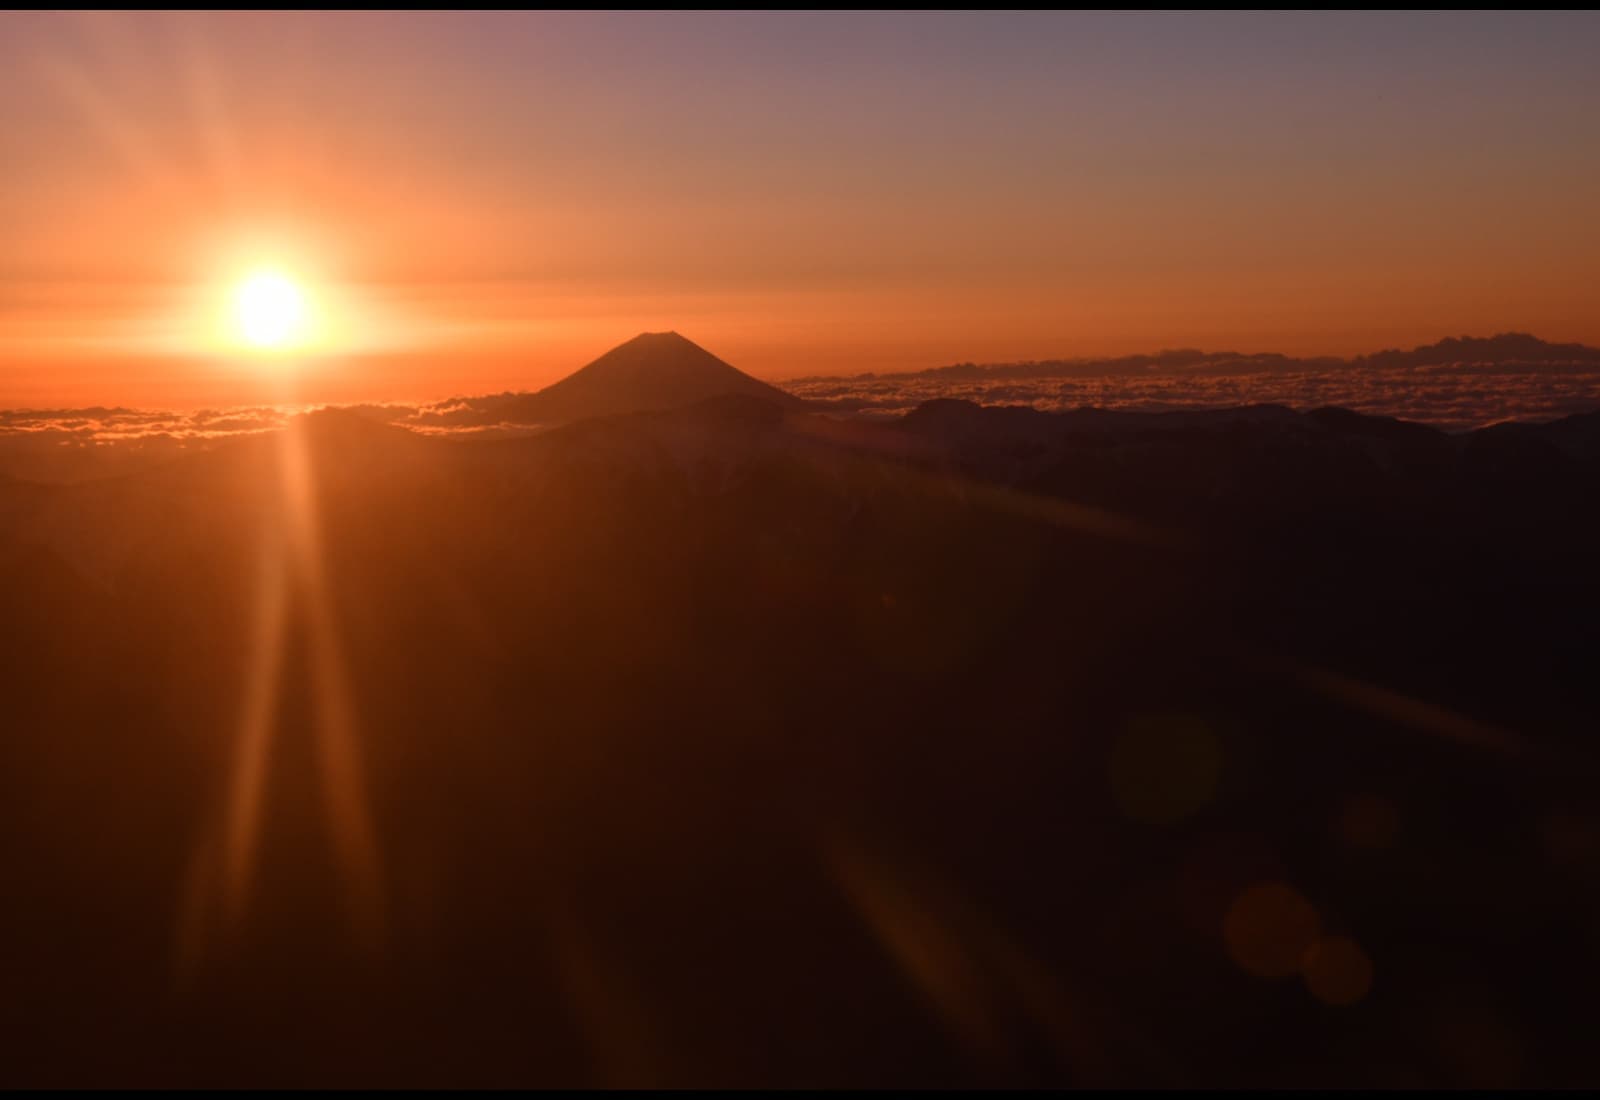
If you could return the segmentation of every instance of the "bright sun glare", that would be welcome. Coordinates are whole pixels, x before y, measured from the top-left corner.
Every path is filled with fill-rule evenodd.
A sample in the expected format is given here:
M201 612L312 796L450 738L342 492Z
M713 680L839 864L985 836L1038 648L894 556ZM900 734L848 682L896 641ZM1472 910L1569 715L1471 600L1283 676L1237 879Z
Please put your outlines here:
M293 345L304 336L306 325L305 299L299 287L289 278L274 272L259 272L250 276L238 286L234 297L235 315L241 337L248 345L264 349L280 349Z

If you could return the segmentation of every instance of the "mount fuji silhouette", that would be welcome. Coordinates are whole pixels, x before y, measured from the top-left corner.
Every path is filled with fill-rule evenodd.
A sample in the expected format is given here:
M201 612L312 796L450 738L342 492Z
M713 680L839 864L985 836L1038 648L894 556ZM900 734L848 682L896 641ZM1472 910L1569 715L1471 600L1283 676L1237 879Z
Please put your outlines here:
M643 333L613 349L567 377L535 393L512 396L494 410L504 422L520 424L555 424L593 417L678 408L716 397L737 396L753 397L799 409L804 401L742 372L676 332Z

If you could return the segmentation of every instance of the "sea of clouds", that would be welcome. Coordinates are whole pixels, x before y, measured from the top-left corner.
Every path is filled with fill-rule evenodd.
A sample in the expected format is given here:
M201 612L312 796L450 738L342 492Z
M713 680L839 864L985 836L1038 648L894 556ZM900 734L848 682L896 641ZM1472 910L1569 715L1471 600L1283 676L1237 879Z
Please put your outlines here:
M1507 420L1544 421L1600 408L1600 365L1593 363L1453 363L1394 367L1331 362L1268 359L1215 360L1175 368L1158 362L1131 369L1124 363L1101 374L1083 363L977 366L969 364L909 374L801 378L781 384L827 414L884 418L900 415L934 398L958 398L989 405L1025 405L1049 411L1083 407L1151 411L1275 404L1301 409L1331 406L1426 423L1448 431L1463 431ZM221 410L167 411L101 407L78 409L0 409L0 475L57 480L104 475L106 465L135 466L180 452L208 449L224 439L279 429L303 408L259 406ZM346 407L369 419L429 435L464 437L530 431L534 428L501 423L495 412L510 394L453 398L426 404L372 404Z
M1459 364L1396 368L1352 367L1343 363L1319 369L1253 371L1234 374L1182 371L1021 378L995 373L940 372L859 378L810 378L785 383L785 389L843 412L883 416L899 415L933 398L959 398L982 404L1025 405L1052 411L1084 407L1145 411L1233 407L1255 404L1276 404L1298 409L1337 406L1364 413L1416 421L1459 432L1508 420L1542 421L1600 408L1600 367L1571 368L1564 364L1503 366Z

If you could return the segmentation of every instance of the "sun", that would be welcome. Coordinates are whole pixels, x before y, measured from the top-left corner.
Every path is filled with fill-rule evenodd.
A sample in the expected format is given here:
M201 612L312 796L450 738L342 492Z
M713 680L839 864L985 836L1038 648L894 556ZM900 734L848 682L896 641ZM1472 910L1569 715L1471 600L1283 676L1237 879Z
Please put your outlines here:
M281 273L264 271L251 274L237 286L234 295L234 317L240 337L248 345L262 349L282 349L294 346L306 336L307 313L305 296L299 286L291 279Z

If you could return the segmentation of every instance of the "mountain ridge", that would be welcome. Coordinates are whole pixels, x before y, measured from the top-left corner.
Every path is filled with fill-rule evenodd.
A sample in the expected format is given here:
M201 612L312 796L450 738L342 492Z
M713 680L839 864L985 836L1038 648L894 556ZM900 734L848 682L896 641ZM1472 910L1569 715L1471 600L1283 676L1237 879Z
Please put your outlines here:
M1525 333L1512 331L1485 337L1466 336L1448 337L1407 350L1386 349L1345 358L1336 356L1292 356L1277 352L1208 351L1194 348L1172 349L1122 356L1060 358L979 363L970 361L917 370L849 375L811 375L794 377L790 383L838 379L953 378L1027 378L1066 375L1105 375L1195 371L1237 372L1308 369L1413 367L1458 364L1494 364L1575 362L1600 364L1600 349L1579 343L1556 343Z

